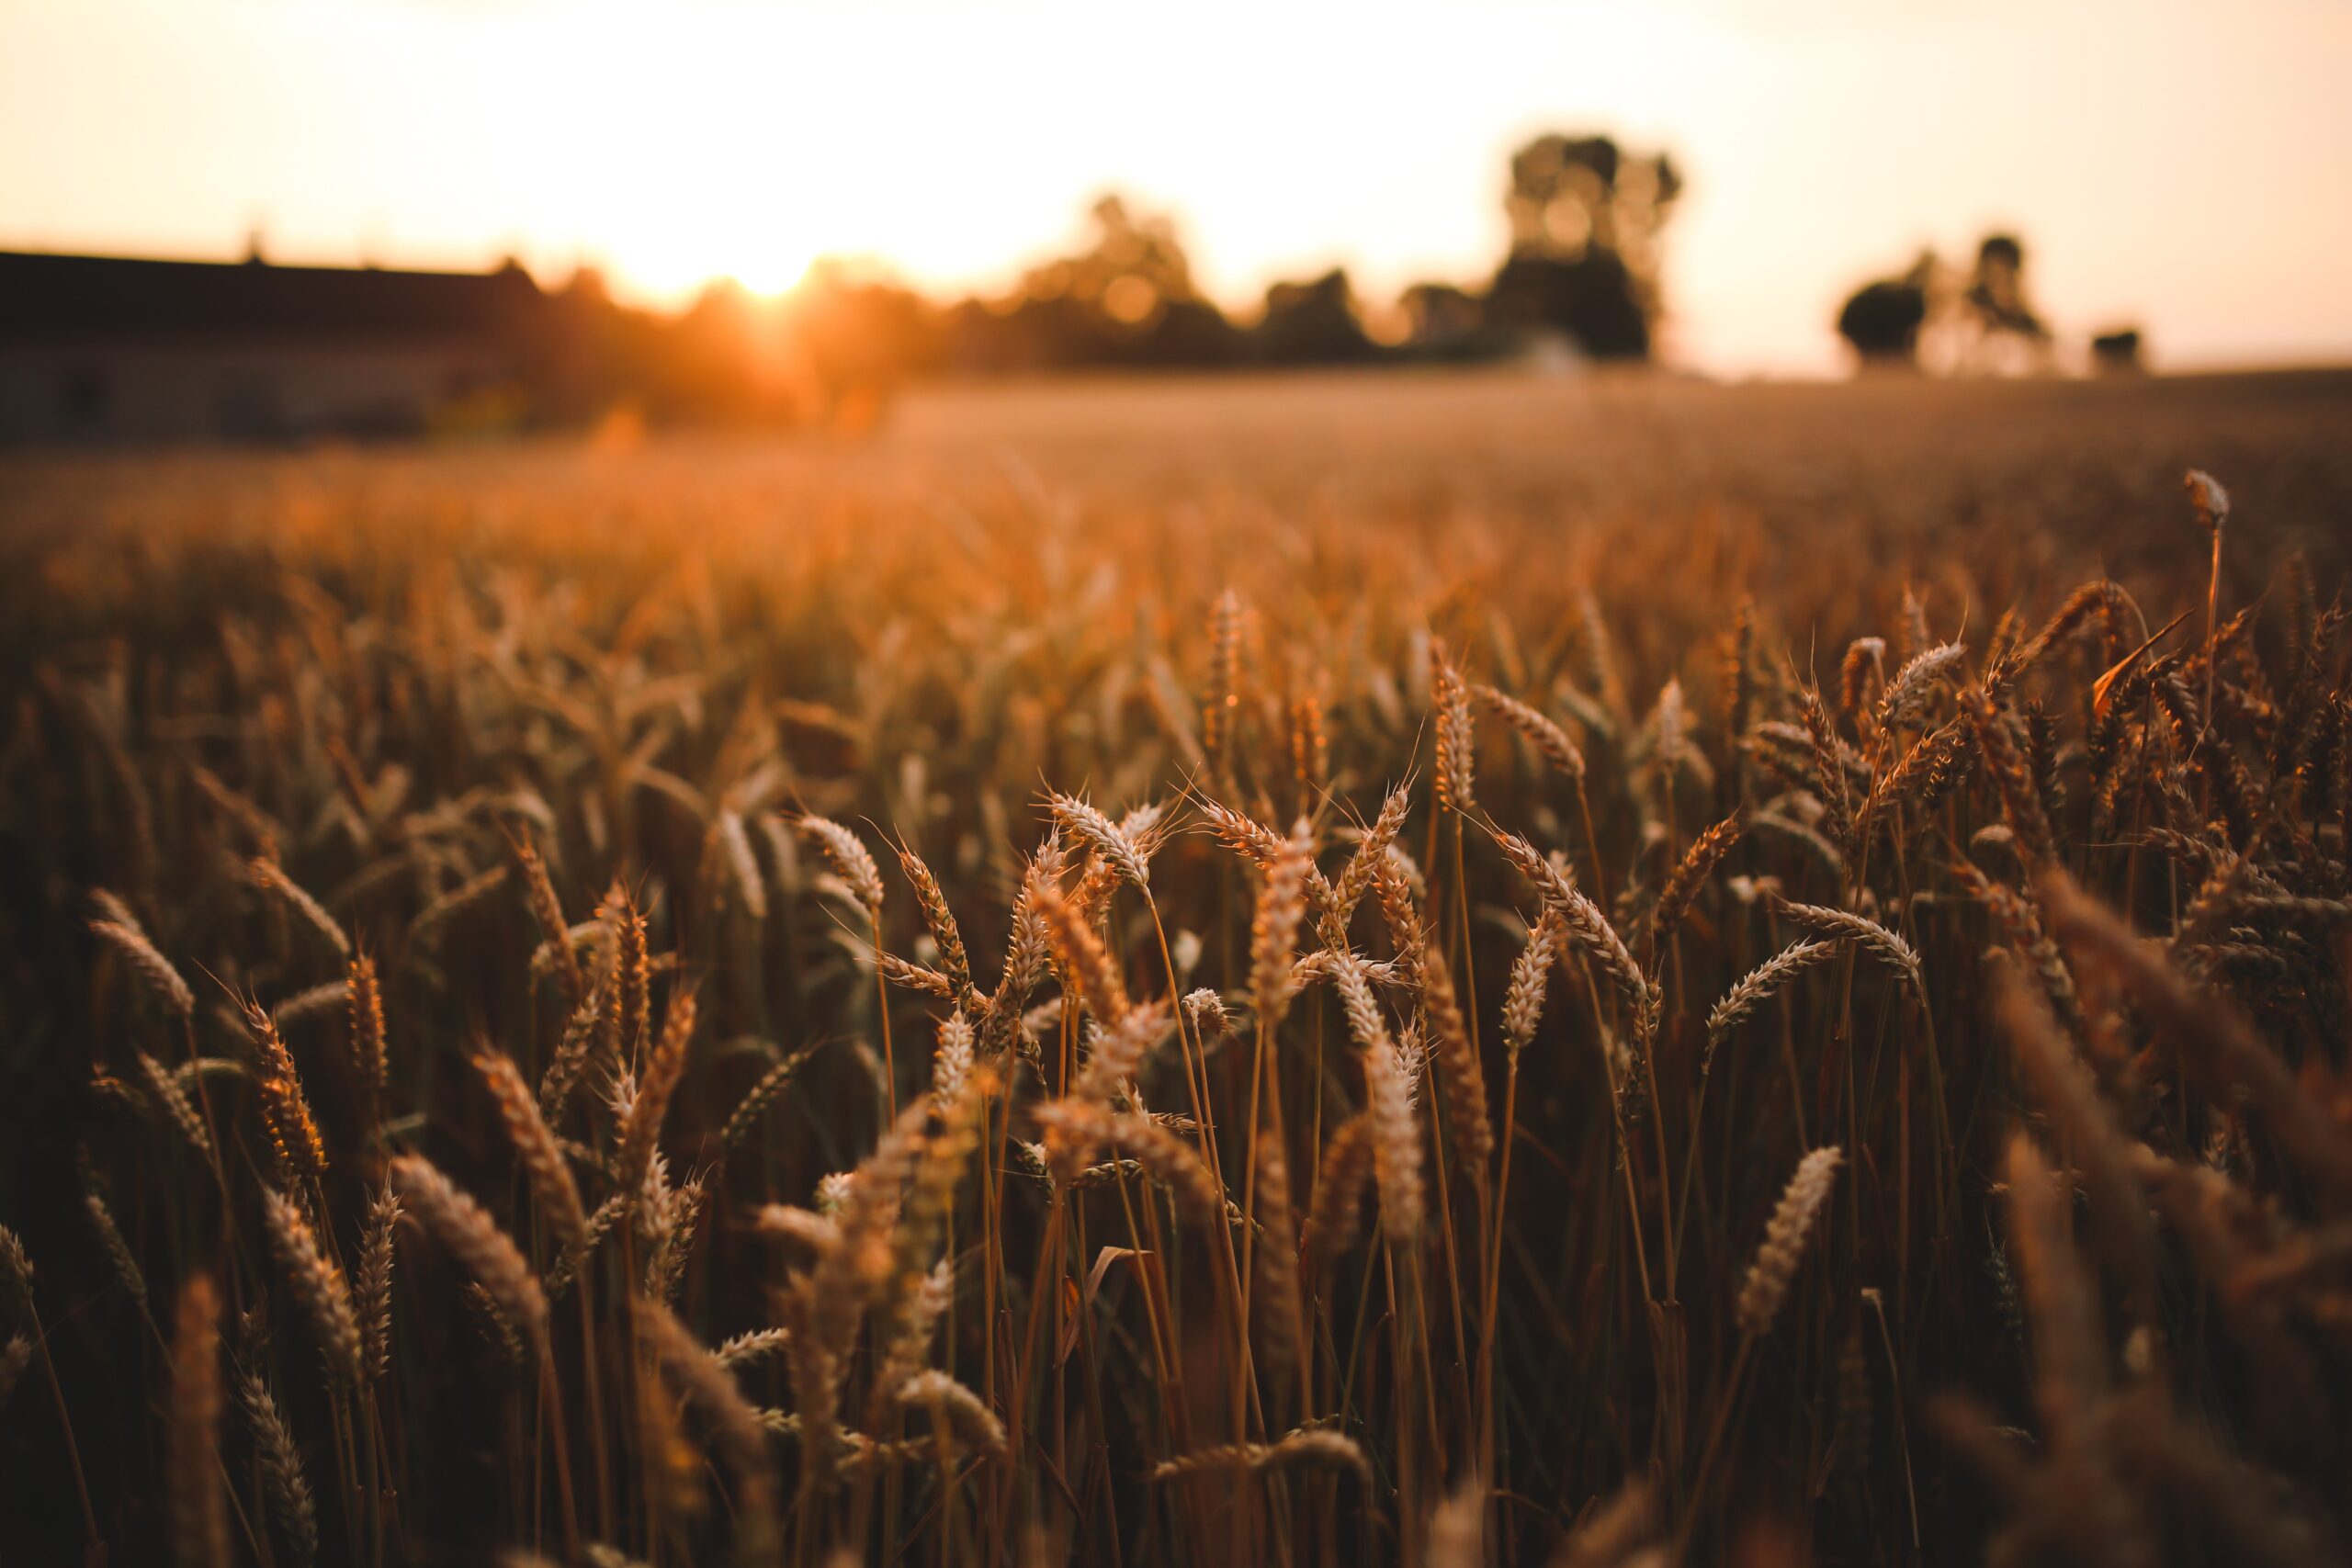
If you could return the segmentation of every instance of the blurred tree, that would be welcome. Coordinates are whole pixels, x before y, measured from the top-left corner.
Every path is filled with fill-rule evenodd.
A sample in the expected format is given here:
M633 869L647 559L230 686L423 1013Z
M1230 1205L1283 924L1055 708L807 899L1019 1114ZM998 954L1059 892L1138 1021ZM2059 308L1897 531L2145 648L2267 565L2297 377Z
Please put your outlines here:
M1485 310L1489 324L1521 333L1544 330L1564 333L1585 353L1598 358L1647 358L1663 306L1660 273L1663 231L1682 189L1681 176L1668 154L1629 155L1611 137L1545 134L1524 144L1513 153L1506 211L1511 231L1510 253L1492 281Z
M1973 370L2037 369L2047 366L2051 333L2027 299L2024 280L2025 254L2021 242L2012 233L1996 232L1984 237L1962 303L1971 331L1962 351L1963 367Z
M707 285L682 315L662 325L645 379L647 412L658 420L723 423L787 422L801 412L798 394L775 317L737 281L723 278Z
M1172 220L1163 215L1137 214L1116 194L1099 198L1090 210L1091 235L1083 250L1029 269L1013 299L992 307L971 302L951 313L948 328L953 357L962 364L991 368L1029 368L1091 365L1209 365L1228 362L1235 356L1238 334L1197 288Z
M2012 234L1998 232L1986 236L1980 243L1975 267L1964 299L1982 320L1988 331L2002 331L2039 339L2048 335L2039 317L2025 299L2023 285L2024 254L2021 242Z
M1267 289L1262 317L1250 335L1254 356L1267 363L1291 365L1329 365L1359 362L1373 357L1376 350L1363 328L1346 270L1335 269L1318 277L1299 282L1277 282Z
M1101 197L1091 208L1092 243L1086 250L1032 269L1023 279L1022 293L1029 300L1058 302L1066 308L1056 315L1081 342L1072 344L1080 358L1119 357L1114 349L1146 340L1171 306L1198 300L1187 256L1168 216L1132 214L1123 198L1114 194Z
M809 410L840 429L862 429L877 419L903 378L937 367L944 350L941 323L930 302L870 265L826 256L820 259L780 305Z
M1611 253L1595 251L1573 260L1534 255L1512 255L1496 274L1487 298L1487 313L1490 325L1521 336L1544 331L1565 334L1584 354L1597 359L1646 359L1652 352L1652 322L1639 301L1636 281L1623 261Z
M773 317L731 282L710 285L682 313L671 318L622 305L612 298L600 273L582 267L563 289L549 296L542 346L529 377L533 417L548 423L586 423L624 409L655 422L788 422L801 412Z
M1917 366L1921 331L1928 317L1938 263L1933 252L1924 252L1905 275L1868 282L1847 299L1838 315L1836 328L1855 352L1863 368Z
M1146 339L1147 359L1153 364L1181 367L1211 367L1230 364L1240 355L1241 333L1216 305L1204 298L1169 300Z
M1426 281L1412 285L1400 296L1399 306L1405 321L1405 344L1423 354L1444 355L1474 351L1484 321L1484 306L1478 296L1456 285L1440 281Z
M2052 365L2052 334L2029 299L2025 279L2026 248L2015 234L1996 231L1980 241L1973 265L1962 275L1925 251L1905 274L1868 283L1847 299L1836 324L1864 368L1927 360L1932 368L1963 374L2013 374L2045 372Z
M2092 338L2090 345L2094 369L2101 375L2119 376L2137 375L2144 369L2143 333L2137 327L2121 327L2099 333Z

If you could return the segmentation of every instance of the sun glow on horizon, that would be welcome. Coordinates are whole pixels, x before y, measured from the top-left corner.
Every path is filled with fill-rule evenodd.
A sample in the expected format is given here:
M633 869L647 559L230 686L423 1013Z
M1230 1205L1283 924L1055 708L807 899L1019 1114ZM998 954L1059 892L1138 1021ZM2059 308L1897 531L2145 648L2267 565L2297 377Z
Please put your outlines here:
M2352 155L2339 79L2352 51L2352 15L2313 0L2253 0L2262 22L2221 25L2188 0L2092 0L2053 12L2029 0L1986 0L1964 13L1847 0L1567 0L1552 7L1485 0L1420 15L1207 1L1178 16L1028 0L981 9L933 1L291 0L198 8L172 0L11 0L0 12L0 142L40 153L0 162L0 246L235 257L256 227L275 257L476 267L512 254L552 283L590 264L628 300L674 307L719 276L763 295L788 290L820 256L861 256L930 294L1000 293L1080 236L1087 202L1107 189L1176 218L1203 291L1245 313L1271 282L1345 265L1374 307L1423 278L1477 284L1499 259L1504 161L1517 141L1544 130L1598 130L1675 154L1691 182L1667 237L1668 341L1682 362L1717 370L1835 369L1843 362L1829 324L1843 293L1932 243L1952 253L1996 225L2025 234L2044 312L2070 334L2133 318L2148 325L2162 364L2352 351L2352 209L2316 198Z
M781 231L759 235L708 236L654 231L638 239L621 241L609 255L595 258L599 269L623 297L672 307L684 303L711 287L732 283L759 297L786 295L802 281L825 250L803 237Z

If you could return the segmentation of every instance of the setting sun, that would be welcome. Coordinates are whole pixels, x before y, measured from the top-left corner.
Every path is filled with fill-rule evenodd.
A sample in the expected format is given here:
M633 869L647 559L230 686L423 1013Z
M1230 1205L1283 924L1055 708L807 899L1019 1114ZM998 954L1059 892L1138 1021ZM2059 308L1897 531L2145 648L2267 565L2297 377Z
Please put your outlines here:
M1824 322L1865 271L2008 225L2034 239L2049 312L2079 332L2118 315L2148 320L2174 364L2273 360L2352 347L2352 208L2313 197L2352 154L2341 91L2352 13L2308 0L2259 0L2243 25L2219 29L2186 0L2049 6L1998 0L1955 12L1822 0L1764 8L1718 0L1464 5L1431 19L1356 8L1205 6L1182 12L1029 1L1001 6L684 0L665 6L538 0L285 0L196 8L162 0L15 0L0 16L0 139L26 154L0 162L0 245L235 257L257 231L269 254L291 260L470 266L516 254L545 278L592 262L631 297L674 304L714 276L779 288L822 253L877 257L932 292L1000 288L1075 231L1086 202L1108 188L1179 217L1203 289L1228 310L1252 310L1270 283L1343 264L1368 299L1483 266L1498 241L1501 159L1547 124L1583 124L1670 151L1691 175L1670 261L1673 354L1702 369L1828 372L1841 364ZM2210 208L2231 215L2185 242L2182 214Z
M611 270L624 286L660 300L683 300L711 281L729 279L759 295L781 295L801 280L820 251L804 236L780 225L769 227L753 222L732 225L719 223L698 230L650 221L638 236L616 236L610 258Z

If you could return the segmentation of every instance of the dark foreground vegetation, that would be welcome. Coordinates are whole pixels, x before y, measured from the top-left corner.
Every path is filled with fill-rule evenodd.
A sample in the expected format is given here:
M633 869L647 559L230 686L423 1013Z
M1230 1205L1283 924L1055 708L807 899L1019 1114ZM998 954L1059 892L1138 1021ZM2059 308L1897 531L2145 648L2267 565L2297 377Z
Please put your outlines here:
M869 447L695 446L7 468L0 817L0 1516L21 1562L2340 1562L2352 1406L2352 1085L2346 1065L2352 741L2341 604L2352 389L2307 378L2112 386L1747 391L1496 381L1090 391L917 406Z

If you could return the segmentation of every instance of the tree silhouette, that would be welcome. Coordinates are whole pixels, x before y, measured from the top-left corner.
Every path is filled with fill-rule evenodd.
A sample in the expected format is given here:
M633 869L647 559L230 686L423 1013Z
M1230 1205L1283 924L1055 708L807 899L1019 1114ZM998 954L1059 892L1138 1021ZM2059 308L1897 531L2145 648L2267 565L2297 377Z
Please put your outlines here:
M2008 333L2034 340L2049 336L2039 316L2026 301L2023 285L2024 254L2022 243L2014 235L1997 232L1985 237L1980 243L1975 267L1964 299L1988 332Z
M2051 366L2052 333L2030 301L2025 277L2026 250L2014 233L1995 231L1980 241L1973 265L1963 276L1924 251L1906 274L1867 283L1846 300L1836 325L1855 352L1862 368L1917 362L1924 339L1935 367L1964 374L2041 372Z
M1984 237L1962 303L1972 331L1963 359L1972 369L1995 370L2010 367L2040 368L2047 363L2051 333L2027 299L2024 280L2025 254L2022 243L2014 234L1996 232Z
M1269 363L1297 365L1348 364L1370 358L1374 351L1359 321L1351 282L1344 269L1335 269L1309 281L1278 282L1267 289L1263 316L1250 336L1254 356Z
M1022 293L1031 299L1066 299L1079 306L1083 313L1130 331L1145 331L1170 305L1198 299L1188 259L1169 217L1132 214L1123 197L1112 193L1097 199L1089 213L1093 228L1092 244L1083 252L1034 267L1023 279Z
M933 367L940 354L939 330L934 309L918 294L867 265L822 257L781 306L812 413L840 427L855 428L877 417L905 377Z
M1916 364L1919 333L1928 314L1925 291L1904 280L1881 279L1863 286L1845 302L1838 320L1837 328L1866 366Z
M1484 303L1478 296L1454 283L1425 280L1407 288L1398 300L1406 322L1405 341L1414 351L1438 356L1474 355L1480 346L1479 337L1485 318Z
M1630 155L1608 136L1569 136L1554 133L1535 138L1514 152L1505 208L1511 232L1510 251L1489 288L1487 310L1489 324L1517 333L1543 330L1565 333L1586 353L1599 358L1647 358L1663 305L1660 272L1663 231L1682 188L1681 176L1668 155Z
M970 299L947 315L948 358L973 368L1023 369L1109 365L1206 366L1229 363L1238 355L1238 334L1215 305L1200 294L1172 219L1137 212L1116 194L1096 199L1089 213L1091 231L1083 249L1029 269L1013 299L992 305Z
M2090 345L2094 368L2101 375L2126 376L2139 374L2144 367L2143 360L2143 341L2142 333L2137 327L2119 327L2098 333L2092 338Z
M1924 252L1905 275L1867 282L1845 301L1837 321L1837 330L1855 352L1863 368L1909 367L1917 365L1921 332L1928 318L1939 265L1933 252Z

